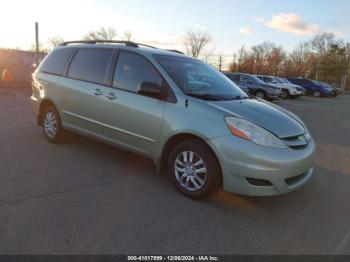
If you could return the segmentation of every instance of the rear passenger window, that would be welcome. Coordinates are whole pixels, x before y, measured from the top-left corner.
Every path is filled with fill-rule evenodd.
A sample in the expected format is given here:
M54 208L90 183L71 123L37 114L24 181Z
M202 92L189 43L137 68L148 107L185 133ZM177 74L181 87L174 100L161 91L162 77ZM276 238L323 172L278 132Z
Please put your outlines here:
M74 49L72 48L61 48L55 50L50 54L48 56L44 61L40 68L41 73L42 72L49 73L57 75L62 75L64 71L66 65Z
M99 49L82 49L78 50L71 63L69 68L68 77L95 83L100 84L104 84L104 82L108 66L112 57L113 51L112 49Z
M139 86L141 82L145 81L152 82L162 85L162 77L154 67L148 60L143 57L139 55L130 53L122 52L119 56L116 68L113 84L114 87L134 92L137 92Z

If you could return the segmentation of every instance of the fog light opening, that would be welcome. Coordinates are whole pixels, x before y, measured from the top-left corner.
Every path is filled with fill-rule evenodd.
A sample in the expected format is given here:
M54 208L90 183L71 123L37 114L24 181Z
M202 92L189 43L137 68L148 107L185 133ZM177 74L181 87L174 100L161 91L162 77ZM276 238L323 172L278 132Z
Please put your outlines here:
M254 186L269 187L273 186L273 185L270 181L262 179L253 178L245 177L246 181L250 184Z

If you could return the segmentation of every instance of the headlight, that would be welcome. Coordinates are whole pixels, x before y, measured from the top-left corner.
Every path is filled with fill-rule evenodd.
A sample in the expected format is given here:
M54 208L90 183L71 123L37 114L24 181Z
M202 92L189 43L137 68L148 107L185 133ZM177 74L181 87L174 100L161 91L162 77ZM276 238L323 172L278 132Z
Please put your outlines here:
M305 128L305 135L304 133L305 139L309 142L311 140L311 136L308 130Z
M281 140L271 133L264 129L246 120L240 118L232 117L225 117L225 120L233 135L249 141L251 141L259 145L278 148L288 148Z

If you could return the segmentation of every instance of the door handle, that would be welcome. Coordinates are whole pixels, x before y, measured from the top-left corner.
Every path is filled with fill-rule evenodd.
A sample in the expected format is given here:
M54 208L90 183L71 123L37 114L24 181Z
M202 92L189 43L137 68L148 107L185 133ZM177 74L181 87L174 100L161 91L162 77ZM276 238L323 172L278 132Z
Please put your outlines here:
M117 99L117 97L114 93L110 93L105 96L105 97L109 99L109 100L113 100Z
M103 95L103 94L100 89L96 89L90 92L92 93L92 94L96 96L100 96Z

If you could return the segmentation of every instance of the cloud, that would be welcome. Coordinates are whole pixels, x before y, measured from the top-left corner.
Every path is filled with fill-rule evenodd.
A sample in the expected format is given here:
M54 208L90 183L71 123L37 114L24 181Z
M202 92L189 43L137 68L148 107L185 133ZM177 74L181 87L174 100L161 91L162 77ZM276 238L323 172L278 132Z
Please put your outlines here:
M253 31L251 27L240 27L239 29L239 33L246 35L250 35L254 32Z
M346 35L346 33L339 31L333 31L333 34L338 37L345 37Z
M261 23L265 21L265 18L261 16L257 16L253 18L256 20L254 21Z
M308 23L305 21L303 19L300 15L293 13L280 13L273 16L271 20L266 22L267 23L264 24L273 29L298 35L304 36L317 34L320 30L320 28L318 24L314 24Z

